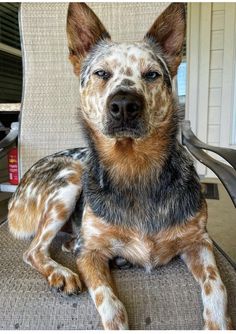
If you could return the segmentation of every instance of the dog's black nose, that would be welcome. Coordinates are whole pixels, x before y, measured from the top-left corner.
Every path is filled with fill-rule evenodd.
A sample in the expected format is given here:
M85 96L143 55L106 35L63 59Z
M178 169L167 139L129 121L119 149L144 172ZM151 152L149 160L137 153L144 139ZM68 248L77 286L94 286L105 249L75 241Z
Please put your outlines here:
M143 107L143 103L141 99L137 95L121 93L118 93L113 96L109 102L108 109L110 114L114 120L119 121L125 121L132 120L138 117L142 111Z

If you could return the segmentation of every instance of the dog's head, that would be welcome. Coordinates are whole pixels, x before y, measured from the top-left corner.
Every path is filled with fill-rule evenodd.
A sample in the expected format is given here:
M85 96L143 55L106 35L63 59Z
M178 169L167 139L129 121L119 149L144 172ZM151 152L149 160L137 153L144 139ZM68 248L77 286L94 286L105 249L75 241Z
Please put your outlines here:
M176 75L178 67L181 61L181 54L185 33L185 15L184 4L173 3L159 16L145 36L142 42L130 44L112 42L109 34L94 12L84 3L69 3L67 26L68 41L71 61L74 67L74 72L80 77L80 86L81 108L83 117L93 128L107 136L119 138L127 137L132 138L143 138L149 135L160 126L167 116L170 108L173 103L172 90L172 78Z

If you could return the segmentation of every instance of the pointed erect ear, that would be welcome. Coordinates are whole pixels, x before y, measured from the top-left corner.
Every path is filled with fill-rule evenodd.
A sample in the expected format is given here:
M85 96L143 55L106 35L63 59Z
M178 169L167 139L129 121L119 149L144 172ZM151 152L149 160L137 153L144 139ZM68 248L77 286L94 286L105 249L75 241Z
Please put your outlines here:
M181 61L182 57L182 48L185 36L186 23L185 12L185 7L184 3L173 3L167 7L167 8L156 20L144 38L149 38L153 41L160 45L166 57L167 64L170 71L172 77L176 75L178 67Z
M79 64L82 58L86 56L91 49L99 40L104 39L110 39L110 36L103 25L93 11L84 3L69 3L68 9L67 22L67 30L68 44L70 55L70 59L74 67L76 74L79 74Z

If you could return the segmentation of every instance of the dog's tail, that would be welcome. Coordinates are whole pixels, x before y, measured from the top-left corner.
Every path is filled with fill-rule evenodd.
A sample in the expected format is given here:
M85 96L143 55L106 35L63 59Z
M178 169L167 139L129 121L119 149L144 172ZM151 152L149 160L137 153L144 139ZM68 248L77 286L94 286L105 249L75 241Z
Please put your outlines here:
M13 194L13 198L9 201L8 210L8 224L9 230L15 238L20 239L28 239L34 236L38 227L37 216L35 207L34 203L25 202L23 199L17 199Z

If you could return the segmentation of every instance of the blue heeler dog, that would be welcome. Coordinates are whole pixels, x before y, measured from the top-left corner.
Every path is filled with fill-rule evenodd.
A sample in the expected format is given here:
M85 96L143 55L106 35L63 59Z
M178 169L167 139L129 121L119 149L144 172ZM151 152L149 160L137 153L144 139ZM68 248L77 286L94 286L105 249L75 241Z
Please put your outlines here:
M214 259L212 242L206 232L207 208L201 190L199 180L189 155L177 140L178 122L178 106L173 95L172 82L181 61L181 52L185 34L185 11L184 4L173 3L159 16L145 36L142 42L130 44L119 44L111 41L109 34L97 17L88 6L82 3L69 3L67 26L70 60L80 81L80 117L89 148L67 150L42 159L25 174L9 205L9 229L15 236L21 238L34 237L30 247L24 255L24 260L45 276L50 286L69 294L78 292L82 287L81 281L87 287L100 315L105 329L128 329L128 321L125 307L118 298L107 262L117 256L149 269L168 263L174 256L180 256L201 286L204 309L203 315L206 329L228 329L232 326L227 313L227 295ZM71 248L75 252L79 275L52 260L49 254L49 247L53 239L63 226L74 221L73 236L70 245L64 245L64 249Z

